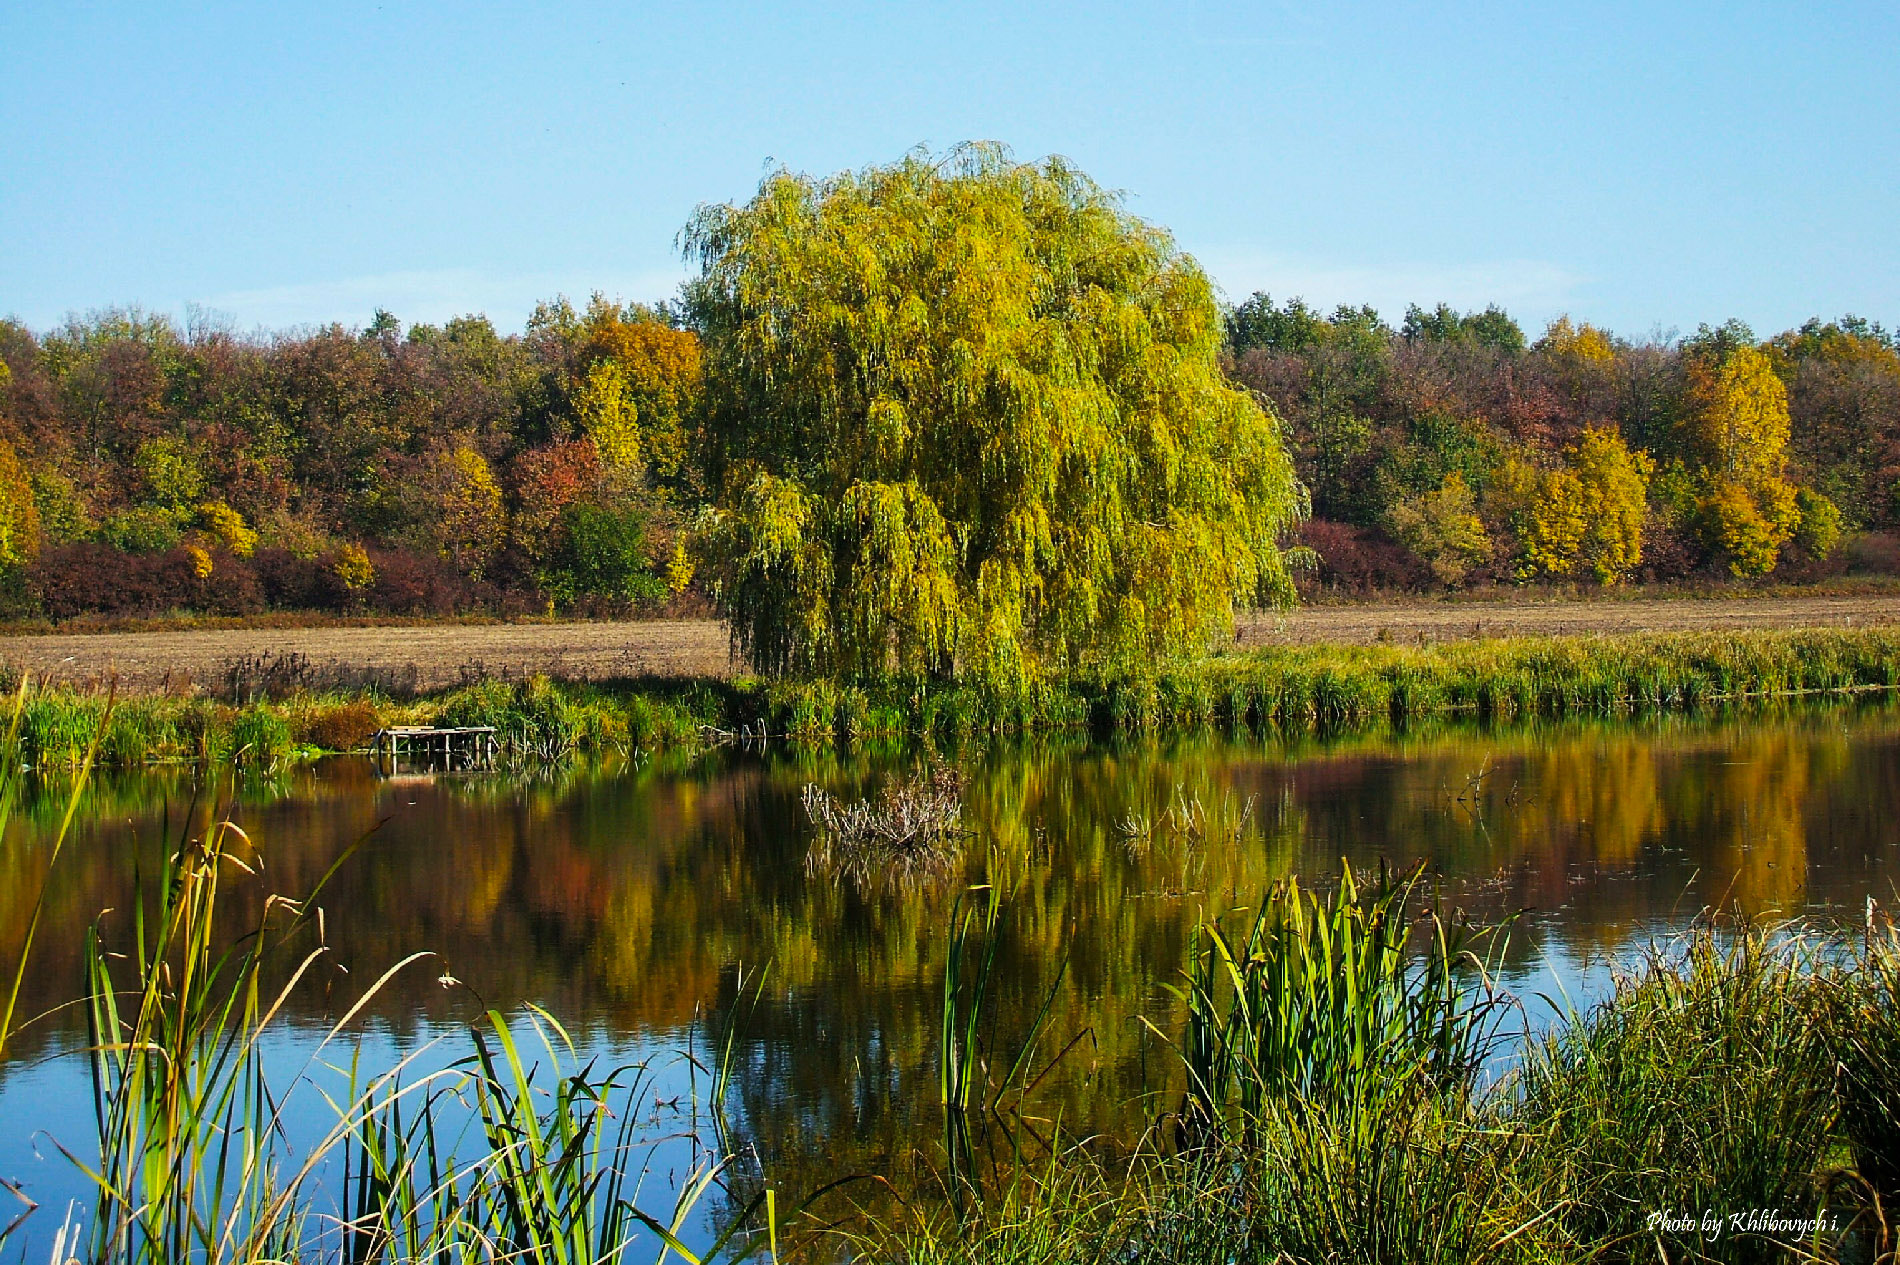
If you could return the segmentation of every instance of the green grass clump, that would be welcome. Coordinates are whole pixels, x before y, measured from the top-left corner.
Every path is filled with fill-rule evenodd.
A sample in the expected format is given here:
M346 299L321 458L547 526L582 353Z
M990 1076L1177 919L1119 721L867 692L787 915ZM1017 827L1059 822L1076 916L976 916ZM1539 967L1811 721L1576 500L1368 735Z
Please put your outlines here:
M1349 871L1330 897L1285 884L1235 933L1209 925L1190 952L1177 1033L1150 1026L1177 1056L1185 1090L1120 1168L1110 1170L1078 1146L964 1191L968 1198L934 1215L860 1225L852 1237L861 1259L978 1262L1141 1260L1228 1265L1350 1261L1452 1263L1890 1261L1900 1046L1900 940L1872 929L1858 952L1782 930L1705 923L1621 976L1609 997L1521 1045L1512 1072L1488 1083L1479 1072L1498 1045L1506 1000L1487 986L1488 966L1457 927L1407 910L1418 876L1361 885ZM1811 1232L1754 1233L1725 1219L1754 1210L1823 1222ZM1677 1233L1651 1220L1659 1213L1721 1216L1721 1234Z
M1612 996L1529 1049L1502 1116L1528 1140L1521 1166L1526 1184L1543 1192L1567 1238L1581 1248L1643 1259L1779 1260L1783 1247L1746 1234L1724 1235L1714 1243L1649 1227L1648 1215L1658 1210L1815 1209L1823 1194L1818 1182L1838 1117L1835 1075L1838 1031L1826 1021L1829 970L1803 941L1745 929L1727 937L1708 930L1692 935L1680 959L1651 958L1640 971L1620 979Z
M62 689L34 693L26 699L19 726L21 759L37 768L73 767L81 764L91 746L105 712L105 699L95 695L84 695Z
M1890 1220L1900 1211L1900 932L1890 923L1878 930L1870 909L1868 932L1856 959L1856 968L1843 979L1837 1023L1845 1038L1841 1043L1842 1120L1856 1171L1871 1187Z
M1323 897L1289 880L1269 893L1240 939L1213 925L1203 929L1182 992L1188 1019L1178 1047L1187 1082L1175 1164L1191 1189L1225 1177L1235 1183L1234 1198L1212 1220L1202 1212L1196 1242L1247 1244L1256 1259L1327 1260L1483 1261L1526 1219L1508 1195L1503 1149L1481 1116L1472 1087L1495 1037L1498 1000L1484 984L1487 963L1475 954L1468 931L1429 912L1414 918L1423 868L1362 883L1347 867L1335 892Z
M234 761L240 765L266 769L273 768L290 757L296 747L288 722L274 710L267 707L254 705L238 711L229 724L228 746Z
M570 754L578 747L586 729L585 716L570 699L570 691L540 675L514 683L487 681L459 689L444 698L434 723L443 727L495 727L503 745L511 754L550 761Z
M191 747L190 737L181 724L181 712L175 701L162 698L128 698L115 703L100 741L99 762L106 765L125 768L152 762L185 758Z

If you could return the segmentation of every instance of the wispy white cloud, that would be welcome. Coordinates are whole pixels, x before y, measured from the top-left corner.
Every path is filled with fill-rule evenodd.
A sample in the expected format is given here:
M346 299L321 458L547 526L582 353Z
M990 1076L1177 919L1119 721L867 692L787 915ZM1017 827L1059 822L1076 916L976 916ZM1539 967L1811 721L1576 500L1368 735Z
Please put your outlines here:
M1403 262L1388 265L1348 264L1292 254L1218 248L1195 252L1200 263L1231 300L1238 301L1256 291L1266 291L1278 299L1301 297L1313 306L1328 310L1339 304L1371 304L1389 320L1397 321L1412 302L1428 307L1444 302L1465 310L1498 303L1525 321L1546 319L1568 309L1589 278L1565 266L1545 260L1507 259L1447 263Z
M621 300L651 301L671 297L687 274L681 269L661 269L622 275L589 275L573 272L498 273L472 268L401 271L232 291L203 297L196 304L241 326L283 327L341 322L353 326L366 324L378 308L389 310L406 323L438 323L458 315L485 313L502 329L519 329L537 302L564 293L579 303L596 290Z

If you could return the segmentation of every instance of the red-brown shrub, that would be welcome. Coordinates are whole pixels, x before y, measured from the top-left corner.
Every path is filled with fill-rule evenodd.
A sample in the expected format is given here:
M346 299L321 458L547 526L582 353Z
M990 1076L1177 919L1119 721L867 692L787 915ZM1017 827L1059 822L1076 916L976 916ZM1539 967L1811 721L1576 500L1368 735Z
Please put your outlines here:
M346 610L351 595L335 571L318 560L300 558L284 549L260 549L253 558L253 566L266 601L272 609L338 611Z
M365 596L371 609L387 613L407 615L444 615L483 606L471 591L474 586L445 559L406 550L368 550L376 576Z
M1320 555L1319 570L1302 578L1302 588L1358 595L1384 591L1420 590L1435 583L1428 567L1413 554L1381 531L1315 518L1304 525L1300 541Z
M189 554L182 548L151 554L127 553L107 545L83 542L52 547L43 552L33 568L32 583L47 616L60 621L90 612L113 615L150 615L191 607L200 596L200 581Z
M198 580L197 590L188 604L195 609L222 616L240 616L258 613L266 607L265 595L249 561L218 549L211 554L213 568L210 575Z
M1703 569L1707 561L1706 551L1692 535L1662 522L1652 521L1644 529L1642 544L1642 560L1637 571L1637 578L1645 584L1686 579Z
M1850 572L1889 576L1900 575L1900 536L1886 532L1868 532L1851 537L1839 552Z

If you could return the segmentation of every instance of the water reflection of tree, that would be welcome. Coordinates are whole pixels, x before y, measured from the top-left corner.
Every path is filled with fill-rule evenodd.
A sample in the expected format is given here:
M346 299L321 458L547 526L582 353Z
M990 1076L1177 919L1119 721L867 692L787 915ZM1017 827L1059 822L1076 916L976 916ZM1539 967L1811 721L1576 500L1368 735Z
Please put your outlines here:
M1096 746L1064 739L961 754L971 840L962 871L939 885L861 888L807 875L800 789L812 779L845 797L870 791L909 757L799 753L632 767L572 768L551 779L379 783L359 764L336 764L239 803L238 819L259 842L266 882L232 906L237 921L261 891L303 892L359 837L368 842L338 873L325 900L336 957L360 979L417 947L438 951L444 966L411 972L385 998L379 1016L393 1027L472 1014L474 999L435 981L446 970L491 1006L537 999L582 1032L705 1038L732 1004L736 967L771 964L765 997L745 1019L733 1123L792 1181L917 1163L935 1133L937 1014L948 908L963 887L991 881L1004 899L992 1039L1011 1051L1066 962L1041 1057L1088 1033L1038 1090L1031 1109L1077 1133L1130 1126L1133 1103L1166 1065L1143 1041L1138 1015L1168 1024L1170 982L1197 921L1251 900L1276 877L1332 875L1343 855L1359 865L1427 858L1443 873L1446 901L1482 920L1531 905L1574 950L1612 948L1662 917L1725 897L1755 912L1863 883L1895 820L1896 720L1884 709L1844 726L1835 710L1732 722L1668 720L1273 743L1206 739ZM30 983L37 1008L67 996L77 981L79 933L102 906L124 905L136 866L155 857L166 805L176 831L190 788L164 779L108 785L52 882L47 940ZM40 827L27 820L0 859L0 920L18 927L37 889Z

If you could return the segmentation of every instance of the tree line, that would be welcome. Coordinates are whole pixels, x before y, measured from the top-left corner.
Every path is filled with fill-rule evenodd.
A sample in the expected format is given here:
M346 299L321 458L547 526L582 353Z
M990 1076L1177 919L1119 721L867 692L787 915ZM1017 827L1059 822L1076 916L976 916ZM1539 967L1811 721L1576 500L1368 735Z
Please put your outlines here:
M1627 339L1561 317L1534 340L1503 310L1411 309L1396 330L1364 306L1322 314L1296 298L1280 303L1258 293L1227 313L1227 368L1232 377L1273 402L1313 509L1302 536L1316 551L1322 584L1355 591L1551 581L1597 585L1693 579L1807 578L1854 563L1890 572L1900 560L1890 533L1900 522L1900 343L1878 324L1854 316L1807 323L1763 340L1736 319L1678 338Z
M1682 338L1629 340L1562 318L1533 340L1506 312L1412 308L1396 329L1367 307L1321 311L1261 294L1226 309L1192 258L1061 159L1022 164L992 145L818 178L776 171L747 203L702 208L681 238L700 273L668 304L548 301L513 335L476 316L408 327L381 311L367 325L255 334L128 309L100 312L43 332L0 321L0 600L14 616L285 610L606 614L712 600L760 667L833 674L1138 664L1218 636L1237 606L1289 601L1296 585L1357 591L1551 582L1597 586L1684 578L1806 577L1854 559L1900 565L1900 353L1881 326L1850 317L1761 338L1735 320Z
M216 323L187 324L135 310L104 311L37 335L16 321L0 322L0 551L7 601L17 613L153 612L183 607L239 615L271 607L425 613L615 609L662 603L691 579L678 539L682 510L698 501L687 451L700 392L700 341L662 309L596 299L582 311L563 299L539 305L521 335L501 335L484 316L407 327L382 311L366 326L244 336Z

